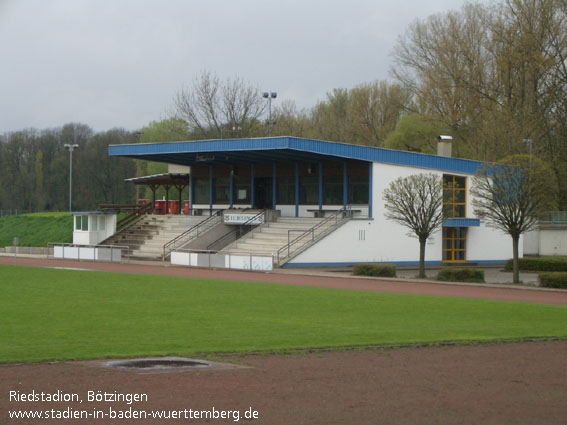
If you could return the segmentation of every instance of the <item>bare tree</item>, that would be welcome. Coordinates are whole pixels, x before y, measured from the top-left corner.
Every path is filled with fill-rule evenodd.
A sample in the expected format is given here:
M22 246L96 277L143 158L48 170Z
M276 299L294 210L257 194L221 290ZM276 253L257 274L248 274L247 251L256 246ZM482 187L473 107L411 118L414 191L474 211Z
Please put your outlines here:
M519 239L522 234L534 228L545 211L553 210L556 206L556 186L553 172L540 160L524 155L515 155L506 160L507 164L491 165L480 168L474 180L472 190L474 211L476 215L483 217L487 220L489 226L499 229L512 237L513 245L513 283L519 283Z
M193 81L191 88L182 88L175 98L174 103L174 117L186 120L193 135L200 139L220 137L242 137L251 136L255 128L259 127L259 119L264 112L266 105L258 88L249 85L239 78L222 80L216 75L206 71Z
M420 261L418 277L422 278L426 277L424 268L426 242L433 232L440 227L443 221L443 213L442 208L443 200L442 195L443 189L441 177L430 173L423 173L405 177L401 177L392 182L383 194L386 211L385 217L410 229L410 235L414 235L418 238L420 246Z

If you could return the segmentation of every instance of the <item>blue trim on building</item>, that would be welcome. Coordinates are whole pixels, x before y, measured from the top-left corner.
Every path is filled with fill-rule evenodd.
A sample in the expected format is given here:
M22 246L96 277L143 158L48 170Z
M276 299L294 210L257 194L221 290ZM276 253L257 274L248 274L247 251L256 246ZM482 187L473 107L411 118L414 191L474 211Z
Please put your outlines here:
M234 202L234 166L230 164L229 183L229 202L230 208L233 208Z
M319 162L318 171L318 204L319 210L323 210L323 166L322 162Z
M454 219L448 219L444 221L442 226L445 227L479 227L480 225L480 219L472 218L456 218Z
M213 206L213 167L211 164L209 167L209 198L210 216L212 216Z
M471 160L452 158L379 148L290 137L218 140L123 145L109 145L109 156L120 156L186 165L214 163L277 161L303 161L329 159L348 159L428 169L474 175L483 163Z
M419 261L392 261L390 262L324 262L302 263L287 263L282 266L282 268L313 268L336 267L348 267L360 264L392 264L398 267L419 267ZM480 266L487 265L504 265L509 260L505 260L478 260L480 261L471 260L466 263L462 263L462 266L467 266L467 264L475 264ZM440 261L425 261L425 266L434 267L440 267L445 265Z
M348 180L347 169L347 165L346 160L343 164L343 207L346 208L348 203Z
M369 196L368 203L368 217L371 218L373 217L373 187L373 163L369 163L369 189L368 198Z
M276 209L277 201L277 172L276 162L273 162L272 167L272 172L273 176L272 183L272 207L274 210Z
M193 215L192 208L193 210L194 200L194 183L193 174L194 173L190 172L189 179L189 199L190 215Z
M254 163L251 163L250 166L250 176L251 180L250 185L251 183L251 207L254 208L255 206L255 193L254 174Z
M297 161L295 164L295 216L299 218L299 164Z

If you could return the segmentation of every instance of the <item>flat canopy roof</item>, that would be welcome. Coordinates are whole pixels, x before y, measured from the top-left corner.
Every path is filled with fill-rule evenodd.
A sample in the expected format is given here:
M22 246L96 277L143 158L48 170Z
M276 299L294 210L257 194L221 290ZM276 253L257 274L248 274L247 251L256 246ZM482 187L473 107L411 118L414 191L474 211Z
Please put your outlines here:
M160 185L188 185L189 174L181 174L163 173L165 174L159 174L139 177L129 178L124 180L127 182L132 182L135 184L143 185L147 184Z
M291 137L269 137L271 138L231 139L123 145L109 145L109 156L127 157L187 166L199 165L222 164L267 163L274 162L315 162L323 160L332 160L341 161L349 159L363 161L469 174L474 174L482 163L476 161L371 147Z

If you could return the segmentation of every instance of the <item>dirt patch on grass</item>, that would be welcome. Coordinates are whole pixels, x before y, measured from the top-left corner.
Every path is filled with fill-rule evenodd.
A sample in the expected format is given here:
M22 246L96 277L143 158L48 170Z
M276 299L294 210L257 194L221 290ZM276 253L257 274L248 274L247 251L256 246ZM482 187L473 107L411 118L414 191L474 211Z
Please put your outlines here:
M38 424L38 420L9 420L8 411L19 409L72 409L89 411L128 410L188 411L237 410L243 414L251 409L258 412L257 424L359 424L484 424L539 424L564 424L567 416L567 366L567 341L430 348L386 349L343 352L322 352L309 354L224 356L213 360L235 363L248 368L216 370L199 369L161 373L139 373L102 367L103 361L92 361L0 366L0 422L12 424ZM223 419L195 419L191 421L176 419L104 419L42 420L41 423L104 424L155 424L192 423L225 424L237 422L232 417ZM18 391L20 395L35 392L54 393L58 390L79 395L84 402L9 402L10 391ZM119 394L147 394L147 402L87 402L88 391ZM250 423L241 416L240 422Z

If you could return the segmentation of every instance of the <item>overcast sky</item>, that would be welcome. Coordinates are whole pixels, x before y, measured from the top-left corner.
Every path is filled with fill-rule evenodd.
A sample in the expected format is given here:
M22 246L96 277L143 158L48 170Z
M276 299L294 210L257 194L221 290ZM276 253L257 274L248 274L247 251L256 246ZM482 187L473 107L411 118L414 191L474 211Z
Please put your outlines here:
M165 117L175 94L184 85L189 85L204 70L215 72L222 78L238 76L263 90L279 92L276 102L292 98L301 109L311 107L335 87L349 88L364 82L389 78L392 51L398 38L413 20L460 7L465 0L71 0L0 0L0 133L33 127L40 129L58 127L70 122L85 123L98 132L118 126L133 130Z

